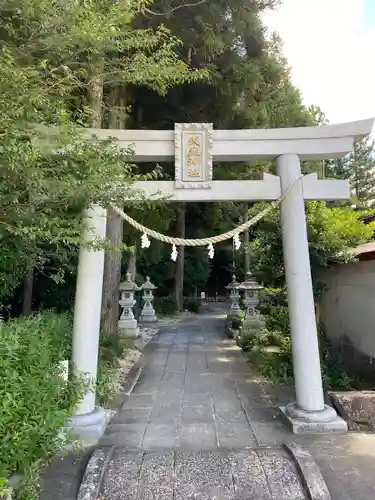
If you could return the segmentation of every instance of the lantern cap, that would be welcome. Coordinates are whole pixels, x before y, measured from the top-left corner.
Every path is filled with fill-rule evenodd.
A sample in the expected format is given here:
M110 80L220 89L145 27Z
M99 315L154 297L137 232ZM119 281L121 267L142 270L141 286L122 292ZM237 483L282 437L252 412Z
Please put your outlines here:
M131 280L131 273L127 272L129 273L126 273L126 280L120 283L119 287L120 291L136 291L140 289L136 283Z
M263 289L264 287L257 282L253 277L250 271L249 270L246 274L246 280L240 284L239 290L246 290L259 291Z
M225 288L230 290L234 289L238 289L240 287L240 283L236 280L236 276L234 275L233 274L231 283L228 284Z
M143 290L155 290L157 287L150 281L150 277L148 275L146 278L146 281L142 284L140 288Z

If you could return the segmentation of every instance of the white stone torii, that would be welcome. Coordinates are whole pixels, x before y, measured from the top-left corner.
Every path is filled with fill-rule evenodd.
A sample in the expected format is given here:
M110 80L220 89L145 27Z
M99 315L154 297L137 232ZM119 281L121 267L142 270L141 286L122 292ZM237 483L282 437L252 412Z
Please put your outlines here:
M88 139L102 140L111 137L116 138L120 149L134 148L135 153L130 160L136 162L175 161L175 181L151 181L135 183L134 189L141 190L150 198L168 197L172 201L196 202L201 201L243 201L276 200L293 185L290 191L281 204L281 219L284 259L288 298L295 382L296 402L280 410L295 432L346 431L346 423L338 417L334 409L324 404L317 331L306 225L304 200L326 200L349 199L349 182L341 180L319 180L315 174L306 176L297 182L301 175L301 160L322 160L340 158L351 152L355 142L371 134L373 119L344 124L282 129L248 130L212 130L212 124L176 124L173 131L87 129L85 133ZM73 364L77 372L89 374L95 380L97 373L101 299L104 263L104 250L94 251L81 247L79 258L73 336ZM276 159L277 176L265 174L262 181L212 181L213 162L242 162L256 159ZM95 405L95 393L88 391L81 402L71 424L82 435L93 442L104 432L107 414ZM90 226L100 238L105 237L106 219L105 210L93 205L86 214L90 219ZM93 237L89 230L85 236L88 240Z

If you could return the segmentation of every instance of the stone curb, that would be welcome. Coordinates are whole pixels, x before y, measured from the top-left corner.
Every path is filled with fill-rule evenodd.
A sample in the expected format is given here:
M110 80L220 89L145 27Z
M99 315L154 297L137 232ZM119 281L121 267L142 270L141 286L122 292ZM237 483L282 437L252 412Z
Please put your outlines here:
M113 404L112 409L119 410L127 396L131 393L141 374L143 370L143 354L142 352L139 358L131 367L126 377L126 380L122 389L119 393L115 396Z
M113 453L114 447L109 448L99 448L95 450L87 464L77 497L77 500L98 500L100 492L100 487L109 462Z
M309 500L332 500L332 499L325 481L316 462L308 451L294 443L286 444L284 442L284 447L294 461L307 493Z

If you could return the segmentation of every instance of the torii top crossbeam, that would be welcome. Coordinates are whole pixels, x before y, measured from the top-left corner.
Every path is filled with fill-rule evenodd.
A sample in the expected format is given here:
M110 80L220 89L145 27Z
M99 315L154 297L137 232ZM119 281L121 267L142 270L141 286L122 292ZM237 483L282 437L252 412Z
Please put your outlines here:
M126 149L131 147L135 150L131 160L136 162L155 161L175 161L175 181L149 181L136 183L134 189L141 190L149 199L166 198L172 201L188 202L205 201L239 201L274 200L279 198L281 194L280 177L266 174L261 181L213 181L213 162L238 161L247 161L257 159L273 159L286 155L297 155L300 160L317 160L339 158L352 151L355 142L367 136L372 131L373 119L343 124L309 127L272 129L240 130L213 130L212 124L203 123L183 124L175 124L175 131L90 129L84 132L86 136L101 139L112 137L117 139L119 148ZM316 174L303 177L303 193L305 199L331 200L349 198L349 186L348 181L318 180Z
M212 144L212 153L214 160L218 162L235 161L241 162L257 159L273 159L283 154L297 154L301 160L318 160L340 158L353 150L353 143L369 135L372 131L373 119L369 119L348 123L323 126L269 129L212 130L212 126L207 127ZM133 162L166 161L172 161L175 155L175 140L176 130L126 130L104 129L87 129L87 134L96 136L99 140L113 137L117 139L120 147L125 148L133 145L135 151ZM197 125L198 129L207 124L188 124Z

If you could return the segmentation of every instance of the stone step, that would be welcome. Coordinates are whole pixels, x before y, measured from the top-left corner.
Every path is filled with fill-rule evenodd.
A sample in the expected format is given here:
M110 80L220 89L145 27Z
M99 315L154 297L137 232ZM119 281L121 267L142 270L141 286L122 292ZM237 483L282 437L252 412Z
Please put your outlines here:
M328 490L321 485L312 484L315 480L311 471L316 472L318 479L322 479L318 468L314 469L315 463L307 452L262 448L248 450L196 452L168 451L130 451L121 447L97 448L88 464L77 499L82 500L223 500L304 500L308 498L315 500L330 500ZM305 467L299 463L300 458L308 461L309 467ZM305 471L310 477L304 477ZM321 496L312 496L316 492Z

